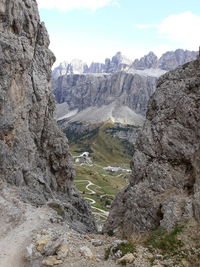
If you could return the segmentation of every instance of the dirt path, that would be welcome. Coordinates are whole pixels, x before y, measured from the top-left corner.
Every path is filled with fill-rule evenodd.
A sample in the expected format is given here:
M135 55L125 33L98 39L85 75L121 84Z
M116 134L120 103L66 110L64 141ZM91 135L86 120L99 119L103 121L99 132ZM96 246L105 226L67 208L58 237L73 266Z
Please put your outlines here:
M30 243L33 234L44 228L49 222L50 210L45 207L39 208L35 208L30 205L26 204L23 206L17 202L14 198L12 194L9 196L8 192L4 192L0 198L0 209L1 213L0 222L0 267L28 267L24 259L25 251L26 248Z
M40 254L38 255L33 254L29 261L24 258L29 253L26 253L26 247L35 246L36 240L40 240L44 237L61 237L65 239L69 250L67 255L59 266L64 267L112 267L117 266L113 260L104 261L104 257L105 249L116 239L113 237L108 237L97 234L85 235L77 233L66 224L51 223L49 219L56 215L54 211L48 207L43 207L37 208L25 203L20 202L19 197L16 191L12 189L5 188L5 190L0 190L0 267L20 267L41 266L42 259L46 257ZM85 257L80 251L85 246L92 251L92 258ZM94 246L92 240L99 240L101 246Z

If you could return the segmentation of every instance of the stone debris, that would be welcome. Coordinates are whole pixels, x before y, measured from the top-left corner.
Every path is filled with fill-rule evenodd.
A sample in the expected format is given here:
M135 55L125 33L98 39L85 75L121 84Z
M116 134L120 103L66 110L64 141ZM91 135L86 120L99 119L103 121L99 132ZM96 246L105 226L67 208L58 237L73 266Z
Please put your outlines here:
M90 248L89 248L85 246L83 247L81 247L80 250L81 255L85 257L86 258L91 260L96 258L96 256L94 256Z
M37 251L41 253L41 254L45 253L45 248L44 250L45 245L49 242L50 238L51 237L46 237L42 239L41 239L36 242L36 245Z
M120 264L125 264L126 266L127 263L131 263L135 260L135 256L131 253L129 253L125 255L121 258L117 260L117 263Z
M91 239L91 241L92 245L96 247L101 246L103 245L103 241L98 239Z
M57 255L57 259L60 259L61 260L67 257L69 253L70 249L69 245L65 243L64 243L60 245L56 253Z
M42 261L42 263L43 265L48 266L52 266L61 264L64 262L62 260L58 260L56 256L50 256L46 258Z

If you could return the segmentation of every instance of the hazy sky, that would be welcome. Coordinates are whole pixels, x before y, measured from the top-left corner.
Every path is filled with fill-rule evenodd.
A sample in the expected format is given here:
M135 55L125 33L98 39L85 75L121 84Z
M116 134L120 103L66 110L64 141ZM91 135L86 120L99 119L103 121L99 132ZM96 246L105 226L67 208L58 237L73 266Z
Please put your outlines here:
M45 22L50 36L51 43L50 47L56 56L57 60L56 64L64 60L69 61L75 58L81 59L88 63L92 61L97 61L104 62L104 58L113 56L117 51L121 51L125 55L133 59L142 56L150 51L154 52L158 55L168 50L173 50L177 48L181 48L193 50L198 50L200 43L200 0L103 0L38 0L41 19Z

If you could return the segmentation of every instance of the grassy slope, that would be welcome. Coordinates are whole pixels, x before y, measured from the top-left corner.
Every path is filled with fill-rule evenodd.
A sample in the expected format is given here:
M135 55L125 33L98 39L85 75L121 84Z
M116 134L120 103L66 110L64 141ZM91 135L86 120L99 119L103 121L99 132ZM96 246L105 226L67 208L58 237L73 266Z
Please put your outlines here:
M127 142L121 140L113 137L109 134L105 132L107 128L112 128L114 127L112 123L107 122L107 123L101 125L97 125L96 128L92 129L87 133L83 135L77 135L76 139L73 135L73 139L70 145L70 148L73 154L79 153L85 151L90 151L94 162L103 166L111 165L116 166L124 166L129 167L129 163L131 159L131 154L132 150L131 147L132 145ZM70 136L68 136L70 142Z
M77 188L80 190L84 197L92 198L93 199L97 202L94 206L99 207L105 210L108 210L104 202L101 197L101 195L113 195L113 196L123 187L128 184L127 174L111 173L108 172L102 169L102 167L96 166L88 167L90 166L83 166L77 165L76 168L77 174L76 181L81 180L89 180L99 187L91 186L90 185L90 189L95 190L97 194L93 195L89 194L89 193L85 188L86 183L76 183Z

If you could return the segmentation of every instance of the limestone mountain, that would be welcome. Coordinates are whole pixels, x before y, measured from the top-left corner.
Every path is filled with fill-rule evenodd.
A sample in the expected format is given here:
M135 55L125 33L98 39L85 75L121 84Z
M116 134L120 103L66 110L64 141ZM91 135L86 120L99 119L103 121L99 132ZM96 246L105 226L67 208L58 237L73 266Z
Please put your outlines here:
M200 188L199 184L200 172L200 104L200 58L169 72L160 78L157 83L157 90L149 102L146 121L145 121L142 133L136 142L135 151L132 162L132 173L130 184L121 191L114 200L108 220L104 228L105 231L116 231L121 230L127 236L136 231L141 231L153 229L161 225L169 230L173 228L177 222L193 218L200 222Z
M63 63L53 71L53 82L54 92L58 105L57 109L59 114L58 119L66 118L68 119L85 121L98 123L98 118L95 114L104 112L99 122L107 120L111 120L115 122L123 121L124 124L130 124L135 122L131 119L137 114L145 116L146 111L149 98L154 93L156 84L157 78L162 75L167 71L196 58L197 52L178 49L173 52L167 52L159 58L152 52L144 56L140 60L136 59L133 63L119 52L111 59L105 59L105 64L101 63L92 63L90 67L81 61L76 60L70 63ZM116 114L120 114L120 118L116 118ZM92 119L92 113L95 113ZM102 107L102 111L98 109ZM79 111L82 114L78 115ZM85 112L81 112L85 109ZM121 111L115 111L119 109Z
M51 84L51 67L55 59L53 53L48 49L49 43L49 38L44 24L40 22L36 1L34 0L12 0L10 1L1 1L0 8L1 15L0 32L0 118L0 181L8 187L12 186L16 186L22 200L38 206L53 200L62 202L63 210L63 215L72 225L79 224L80 230L87 231L93 231L95 228L88 205L83 200L72 184L75 172L72 163L72 158L68 146L67 141L63 134L58 128L53 116L55 105L52 95Z

